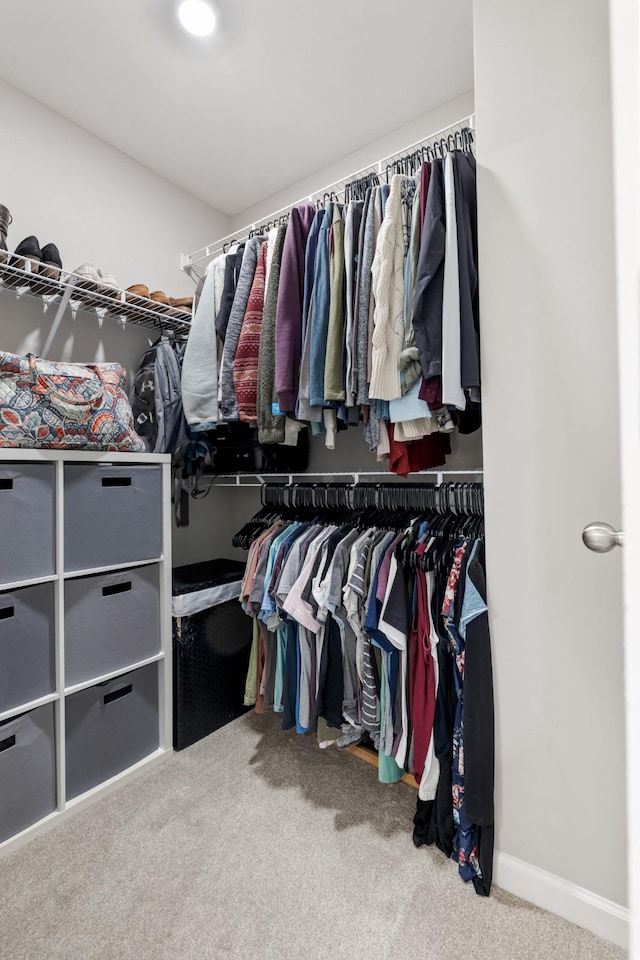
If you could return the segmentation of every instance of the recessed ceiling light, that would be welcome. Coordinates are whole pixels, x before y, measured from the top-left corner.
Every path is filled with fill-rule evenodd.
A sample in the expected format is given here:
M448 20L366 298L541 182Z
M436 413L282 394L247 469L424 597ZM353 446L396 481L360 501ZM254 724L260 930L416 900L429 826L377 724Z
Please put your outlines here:
M184 0L180 5L178 13L180 21L185 30L194 35L200 37L204 37L210 35L215 28L216 22L216 18L215 13L211 6L204 0Z

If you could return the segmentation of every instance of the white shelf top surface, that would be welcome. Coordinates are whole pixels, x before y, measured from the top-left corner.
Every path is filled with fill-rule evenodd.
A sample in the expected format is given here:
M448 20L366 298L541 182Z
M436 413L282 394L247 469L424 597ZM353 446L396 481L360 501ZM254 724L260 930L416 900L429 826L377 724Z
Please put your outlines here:
M163 557L133 561L124 561L116 564L108 565L92 568L83 568L75 570L65 570L63 576L65 580L72 579L105 573L118 572L154 564L158 564L163 562Z
M65 687L64 693L67 696L113 679L132 672L143 667L160 661L165 658L164 652L160 652L150 657L144 659L133 664L124 666L103 675Z
M114 463L147 464L168 464L172 461L170 454L131 453L125 452L71 450L56 450L36 448L0 447L0 462L5 461L22 462L29 461L44 462L67 461L71 463L80 462L86 462L108 464Z
M55 574L39 577L5 583L0 583L0 592L16 590L25 587L55 582L59 577Z
M30 702L6 710L0 713L0 722L27 712L39 707L56 701L60 698L58 692L53 692Z

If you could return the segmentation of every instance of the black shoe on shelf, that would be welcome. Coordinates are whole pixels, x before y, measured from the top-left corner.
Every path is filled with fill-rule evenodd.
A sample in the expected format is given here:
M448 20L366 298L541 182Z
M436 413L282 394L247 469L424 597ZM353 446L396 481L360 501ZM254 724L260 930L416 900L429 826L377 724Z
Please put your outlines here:
M17 246L11 259L11 264L21 269L28 269L27 264L28 260L31 265L31 272L37 273L42 259L42 252L38 241L35 236L30 236L25 239Z
M60 253L56 245L51 242L42 248L41 253L42 262L40 266L40 274L49 279L58 280L62 263Z

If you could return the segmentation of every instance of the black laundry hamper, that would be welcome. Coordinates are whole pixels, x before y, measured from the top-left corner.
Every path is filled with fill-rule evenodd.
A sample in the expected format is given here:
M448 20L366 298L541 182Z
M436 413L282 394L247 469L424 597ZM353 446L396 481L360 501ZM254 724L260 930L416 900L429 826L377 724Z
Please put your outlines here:
M243 611L238 599L245 567L242 562L218 559L175 568L173 572L173 663L174 749L181 751L247 711L243 704L245 684L252 642L252 620Z

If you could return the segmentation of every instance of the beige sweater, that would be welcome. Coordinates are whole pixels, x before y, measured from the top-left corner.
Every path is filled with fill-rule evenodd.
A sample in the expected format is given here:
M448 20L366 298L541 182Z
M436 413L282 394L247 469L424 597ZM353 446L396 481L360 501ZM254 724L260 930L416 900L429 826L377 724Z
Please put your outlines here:
M399 362L404 336L404 252L402 186L409 178L402 175L395 175L392 180L384 218L378 237L372 268L372 285L375 302L372 344L372 366L369 399L391 400L401 397L401 384Z

